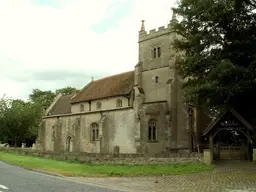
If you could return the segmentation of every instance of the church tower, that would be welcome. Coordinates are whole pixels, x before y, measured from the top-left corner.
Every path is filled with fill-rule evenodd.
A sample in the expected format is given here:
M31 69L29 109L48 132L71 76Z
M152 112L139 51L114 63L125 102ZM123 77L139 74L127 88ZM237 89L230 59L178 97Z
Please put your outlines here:
M175 70L175 52L173 48L173 42L177 36L172 27L173 23L177 21L175 12L167 27L163 26L149 31L149 34L145 28L145 22L143 19L139 33L139 54L138 63L135 67L135 89L137 88L140 92L141 103L139 112L140 120L140 133L141 141L140 143L143 151L146 152L158 153L167 149L175 149L188 148L187 127L187 121L186 108L181 87L181 81L178 77Z

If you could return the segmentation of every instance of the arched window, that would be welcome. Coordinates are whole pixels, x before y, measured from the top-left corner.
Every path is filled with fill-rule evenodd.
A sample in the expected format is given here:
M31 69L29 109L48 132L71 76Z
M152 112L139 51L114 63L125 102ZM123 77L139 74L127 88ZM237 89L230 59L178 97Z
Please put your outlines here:
M149 119L148 126L148 140L151 141L156 141L157 139L157 126L156 121L155 119L151 119L150 121Z
M80 104L80 112L83 112L84 110L84 104Z
M122 107L122 100L120 99L119 98L116 102L116 107Z
M54 142L55 138L55 125L53 125L52 128L52 139Z
M72 140L71 136L68 136L67 139L67 151L70 152L72 151L72 146L73 148L72 144Z
M101 109L102 105L101 102L97 102L97 107L96 105L97 109Z
M99 138L99 128L97 123L93 123L91 126L91 140L94 141L98 140Z

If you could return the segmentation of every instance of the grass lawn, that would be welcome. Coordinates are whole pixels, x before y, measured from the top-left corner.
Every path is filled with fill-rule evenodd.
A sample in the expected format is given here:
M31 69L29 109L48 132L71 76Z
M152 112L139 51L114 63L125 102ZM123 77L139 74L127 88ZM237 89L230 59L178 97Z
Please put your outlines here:
M66 176L89 176L93 177L96 176L100 177L105 176L137 176L160 175L168 175L177 174L194 173L202 171L211 170L215 167L213 165L193 164L184 164L154 165L125 165L103 164L84 164L77 162L72 162L60 161L49 159L35 157L29 156L25 156L12 153L0 152L0 161L15 165L21 166L26 168L35 169L57 173Z

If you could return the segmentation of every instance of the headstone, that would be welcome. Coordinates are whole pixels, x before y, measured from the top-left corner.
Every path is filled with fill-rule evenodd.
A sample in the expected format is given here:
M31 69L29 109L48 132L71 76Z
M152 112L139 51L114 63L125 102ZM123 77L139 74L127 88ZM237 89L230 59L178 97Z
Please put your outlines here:
M119 154L120 150L120 147L118 146L114 146L113 152L115 153L113 154Z
M26 143L22 143L22 146L20 147L25 148L26 147Z
M32 145L32 149L35 150L36 148L36 144L34 142Z

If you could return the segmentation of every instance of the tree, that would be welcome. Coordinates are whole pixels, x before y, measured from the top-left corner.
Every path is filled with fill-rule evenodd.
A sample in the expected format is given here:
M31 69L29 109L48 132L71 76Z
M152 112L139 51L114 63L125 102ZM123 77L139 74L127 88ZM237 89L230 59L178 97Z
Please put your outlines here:
M0 103L1 103L0 126L1 139L5 142L10 141L15 146L19 145L26 140L35 140L37 133L37 129L41 120L41 107L38 105L30 102L26 102L21 100L14 100L3 98Z
M8 129L5 119L5 113L7 110L9 106L10 108L11 102L10 98L9 100L5 95L0 99L0 141L3 142L3 143L8 141Z
M256 95L256 11L256 0L181 0L178 6L174 11L181 16L181 21L174 24L172 28L182 37L175 41L174 46L178 52L182 53L177 60L177 67L182 77L187 80L184 84L187 98L194 101L199 98L199 100L212 107L221 107L230 105L243 111L248 107L251 109L256 106L254 99Z
M48 108L52 102L55 97L60 93L63 95L65 95L73 93L79 90L75 89L77 88L71 87L67 87L63 88L57 89L56 90L55 92L49 90L45 91L43 91L39 89L33 89L32 93L29 96L29 98L31 102L40 104L44 110Z
M55 91L56 95L60 93L63 95L66 95L71 94L78 91L79 90L73 87L71 87L69 86L64 88L58 89Z
M56 96L57 95L53 92L49 90L48 91L44 91L37 89L33 89L32 93L29 96L30 101L34 103L38 103L37 104L41 105L44 110L48 108L53 100Z
M69 94L77 91L77 88L68 87L64 88L58 89L54 92L50 91L43 91L35 88L29 96L29 101L27 102L22 100L16 99L12 99L5 97L0 98L0 142L8 142L16 146L20 145L22 141L30 144L31 146L34 142L38 135L38 129L41 122L44 110L48 108L58 93L64 94Z

